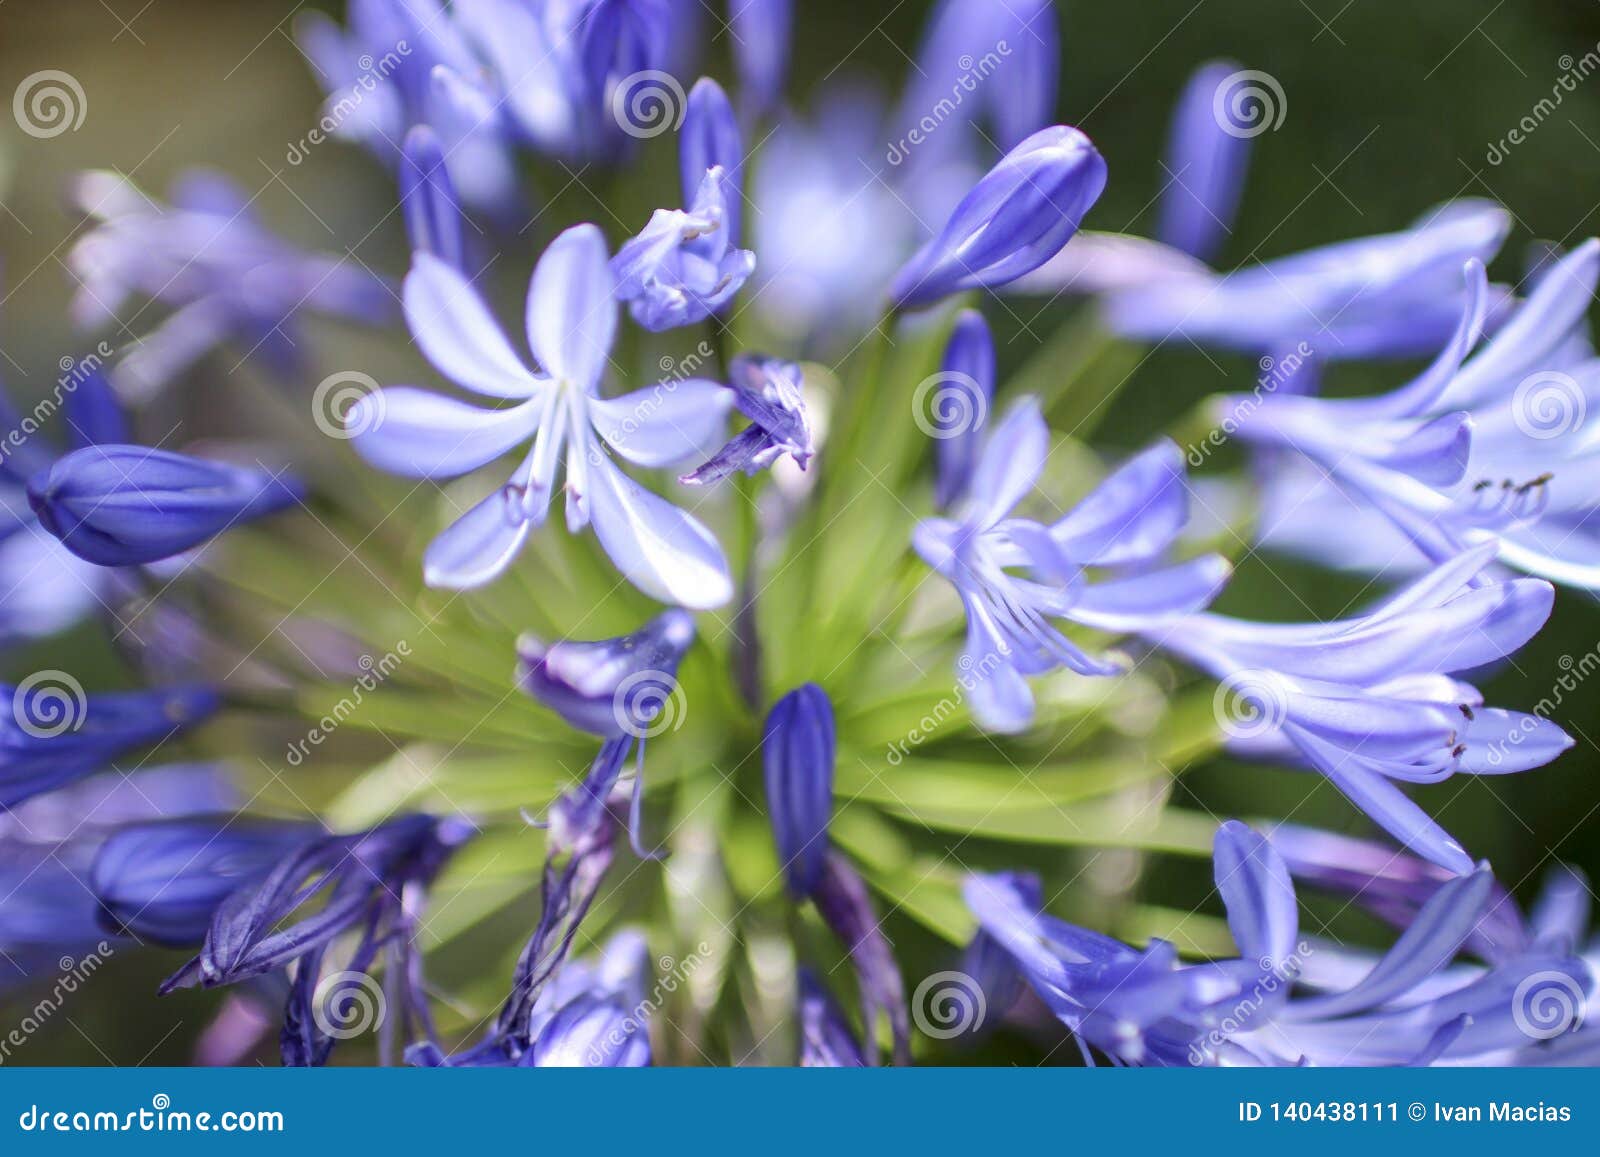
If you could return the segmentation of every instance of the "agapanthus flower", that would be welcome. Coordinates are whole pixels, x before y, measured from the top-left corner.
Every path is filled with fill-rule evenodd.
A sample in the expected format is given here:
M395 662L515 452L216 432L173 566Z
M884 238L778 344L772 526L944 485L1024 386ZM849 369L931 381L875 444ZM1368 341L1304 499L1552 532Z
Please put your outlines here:
M1386 395L1359 398L1267 397L1247 409L1236 399L1218 399L1217 412L1242 415L1233 421L1238 436L1270 453L1289 449L1297 457L1263 470L1262 542L1350 569L1411 569L1419 562L1438 562L1475 543L1495 541L1502 562L1554 581L1590 588L1600 585L1600 522L1595 521L1596 428L1590 405L1600 402L1600 365L1587 338L1585 316L1600 270L1600 242L1591 240L1551 265L1487 343L1469 357L1482 331L1488 296L1481 265L1468 263L1468 300L1457 331L1425 373Z
M1318 1065L1497 1064L1537 1045L1528 1023L1528 984L1559 975L1582 996L1595 985L1590 969L1564 945L1537 942L1488 968L1453 968L1492 895L1493 877L1486 867L1449 880L1420 906L1406 930L1383 957L1366 956L1302 936L1292 873L1269 840L1234 820L1219 828L1215 849L1215 878L1241 958L1185 966L1161 941L1142 952L1039 912L1007 876L970 876L964 893L983 930L1010 952L1035 992L1079 1038L1118 1062L1163 1065Z
M1307 764L1319 771L1377 823L1410 849L1459 875L1473 871L1473 859L1397 785L1438 783L1454 774L1507 774L1545 765L1572 744L1560 727L1542 716L1484 707L1481 693L1452 674L1482 667L1514 652L1533 636L1549 615L1554 595L1549 584L1532 578L1472 586L1495 553L1491 543L1447 561L1361 615L1328 623L1294 624L1253 622L1214 614L1197 614L1151 633L1153 640L1223 681L1217 698L1222 726L1250 752Z
M1506 211L1493 203L1464 199L1436 208L1407 230L1329 245L1218 275L1207 271L1153 279L1106 298L1106 315L1111 328L1126 337L1160 342L1176 338L1244 352L1271 354L1304 342L1326 360L1384 356L1429 356L1444 345L1460 320L1462 296L1460 269L1471 258L1487 263L1500 247L1510 223ZM1498 311L1501 296L1497 292L1490 308Z
M399 197L412 252L425 252L467 274L466 241L461 210L454 184L447 169L444 148L433 128L423 125L411 130L405 138L399 172Z
M750 423L703 464L678 479L687 486L714 483L737 471L752 475L772 465L785 454L803 471L814 453L812 434L803 397L803 371L798 364L768 357L739 355L730 362L728 373L734 406Z
M518 639L518 683L526 693L553 710L572 726L607 739L649 735L676 687L676 668L696 636L693 615L673 608L652 619L637 631L621 637L595 641L560 640L549 644L529 634Z
M1175 109L1168 142L1158 239L1202 261L1210 261L1230 230L1242 194L1253 136L1250 125L1229 121L1228 82L1241 73L1236 61L1212 61L1196 71L1186 83Z
M980 311L966 309L957 318L943 356L940 372L943 389L934 399L933 425L935 430L936 478L935 503L941 509L948 509L969 487L979 456L995 391L996 359L992 334Z
M280 471L236 466L142 446L113 444L88 446L66 455L28 483L28 500L42 526L79 557L103 566L123 567L158 562L204 544L230 528L273 514L301 501L304 492L300 482Z
M1059 20L1051 0L1012 0L999 4L986 0L943 0L931 16L898 112L899 135L919 134L907 150L914 164L920 151L945 152L962 150L975 126L992 134L1000 149L1009 150L1049 123L1055 111L1060 65Z
M260 356L285 375L301 368L306 346L297 318L304 311L370 323L386 322L393 314L393 291L364 267L346 257L304 252L273 235L255 216L250 195L219 174L192 171L174 184L171 207L160 205L119 174L92 171L78 176L71 191L75 206L100 223L77 239L65 260L81 287L71 303L74 322L89 331L114 321L128 299L137 293L172 307L172 312L123 356L111 372L113 383L128 397L144 397L160 389L221 343L236 343L244 356Z
M1230 569L1220 557L1206 556L1162 569L1142 569L1165 553L1188 519L1182 457L1174 444L1162 442L1123 465L1064 516L1049 524L1011 516L1012 509L1030 493L1044 468L1051 437L1035 399L1023 399L989 433L955 515L924 520L912 539L919 555L954 586L966 610L968 633L960 668L973 673L972 708L981 725L996 731L1021 731L1032 721L1034 701L1025 677L1063 668L1085 675L1111 675L1123 669L1116 663L1089 655L1050 622L1062 618L1103 630L1123 632L1171 620L1208 604L1226 580ZM1086 581L1089 568L1126 572L1097 582Z
M537 1067L644 1067L651 1064L651 1047L646 1020L649 1007L644 989L649 956L643 937L633 930L614 934L597 959L578 958L567 962L526 1010L525 1028L511 1036L498 1033L470 1049L457 1054L446 1054L436 1045L424 1042L410 1050L407 1057L414 1065L451 1067L512 1066Z
M181 823L180 817L231 808L239 802L222 769L211 764L161 766L141 771L136 779L113 771L40 796L0 814L0 993L5 993L41 971L56 971L62 953L74 953L105 942L109 936L99 917L95 895L87 885L98 851L125 826L166 817Z
M799 1064L804 1067L845 1068L864 1067L866 1062L859 1043L842 1010L824 985L809 968L801 968L798 975L798 997L797 1018L800 1037Z
M204 940L217 907L230 893L260 880L294 850L325 834L317 824L306 822L217 815L158 820L122 827L104 840L87 878L108 927L149 942L186 948Z
M807 684L781 698L768 714L762 744L769 817L791 894L797 900L809 898L821 918L848 952L856 973L868 1041L874 1040L880 1017L887 1022L892 1037L895 1064L909 1064L909 1023L903 979L864 881L848 858L828 845L835 752L833 705L821 687Z
M1000 287L1040 267L1067 244L1103 190L1107 173L1105 162L1088 138L1076 128L1055 126L1037 131L1006 154L963 199L939 232L897 274L890 293L898 307L923 307L966 289Z
M612 399L598 393L616 333L615 284L599 229L587 224L569 230L553 241L535 268L527 299L527 337L542 372L524 366L475 289L459 272L425 253L419 254L405 284L405 313L416 343L439 371L468 390L515 405L490 411L407 386L389 387L366 396L351 409L348 421L357 450L376 466L412 477L435 478L465 475L532 439L533 445L511 481L482 500L433 541L424 560L428 585L453 588L479 587L502 574L547 515L564 450L567 527L575 533L592 523L598 539L620 571L641 590L664 601L696 608L718 606L732 595L727 563L714 537L695 518L643 488L619 469L613 454L645 467L660 467L690 458L722 433L729 398L713 381L681 379Z
M737 246L741 240L746 156L743 135L731 103L722 87L709 77L702 77L691 90L686 100L683 119L679 132L679 157L680 187L686 202L693 202L706 176L714 169L720 170L724 219L730 246Z
M295 38L326 96L316 128L323 134L359 143L392 168L401 164L401 143L416 126L427 125L444 136L450 171L471 205L500 212L516 200L516 175L505 136L497 119L462 113L451 86L437 77L470 77L480 70L477 54L461 28L458 14L473 5L453 5L449 11L437 0L351 0L346 30L319 12L298 12L294 24ZM290 164L299 164L320 138L311 136L291 147Z
M222 899L211 914L199 954L161 985L163 994L185 987L231 985L286 968L293 970L281 1038L285 1065L303 1066L324 1064L335 1040L328 1027L341 1024L356 974L368 973L384 953L395 973L402 1032L417 1027L431 1039L434 1033L415 941L428 887L452 855L477 830L465 819L406 815L360 833L290 841L286 853L264 874L257 873ZM359 932L347 964L328 986L322 983L325 957L334 940L350 932ZM204 870L204 859L179 872Z
M119 757L162 742L205 721L221 704L215 689L198 685L139 691L86 694L70 679L31 677L16 685L0 684L0 701L10 705L0 717L0 809L9 809L30 798L110 767Z
M765 114L778 103L787 81L794 19L794 0L728 0L728 25L740 83L740 98L748 116L755 117Z

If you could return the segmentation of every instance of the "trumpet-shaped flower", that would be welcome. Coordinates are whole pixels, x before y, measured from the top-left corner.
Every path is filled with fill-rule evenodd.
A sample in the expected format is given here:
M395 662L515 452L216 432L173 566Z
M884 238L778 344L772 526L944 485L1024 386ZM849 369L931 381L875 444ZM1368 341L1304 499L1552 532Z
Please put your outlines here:
M1460 875L1472 871L1472 859L1396 785L1438 783L1454 774L1506 774L1543 766L1573 742L1556 724L1541 716L1484 707L1477 689L1450 677L1501 659L1519 649L1550 614L1554 593L1547 582L1530 579L1471 586L1495 555L1488 543L1437 567L1363 615L1323 624L1258 623L1212 614L1197 614L1148 634L1155 642L1223 681L1216 700L1223 729L1246 751L1303 762L1324 774L1375 822L1416 853Z
M697 608L718 606L732 595L727 562L713 535L696 519L647 490L620 470L613 455L641 466L658 467L689 459L720 437L728 406L727 394L714 382L682 379L612 399L598 394L616 327L615 284L599 229L584 224L552 241L534 272L528 294L527 337L541 372L533 372L520 360L479 295L459 272L427 254L419 254L405 285L405 312L417 345L441 372L467 389L512 405L488 410L407 386L389 387L363 397L347 417L358 453L380 468L417 478L452 477L474 471L522 444L533 443L511 481L478 503L433 541L425 556L424 575L430 585L451 588L479 587L502 574L549 512L564 454L567 526L574 533L592 524L599 541L623 575L645 592L666 602Z
M926 520L917 527L912 542L926 563L953 584L966 610L968 633L961 669L976 673L971 697L975 716L987 729L1018 732L1030 724L1035 703L1025 677L1063 668L1085 675L1111 675L1121 667L1090 655L1064 636L1051 620L1066 619L1097 629L1122 632L1159 624L1207 605L1230 573L1222 558L1207 556L1165 568L1140 570L1163 554L1187 521L1187 500L1181 456L1176 446L1163 442L1137 456L1105 480L1074 509L1050 525L1011 516L1012 509L1030 493L1044 468L1050 436L1036 401L1025 398L988 434L967 491L953 517ZM1088 582L1089 569L1113 571L1104 581Z

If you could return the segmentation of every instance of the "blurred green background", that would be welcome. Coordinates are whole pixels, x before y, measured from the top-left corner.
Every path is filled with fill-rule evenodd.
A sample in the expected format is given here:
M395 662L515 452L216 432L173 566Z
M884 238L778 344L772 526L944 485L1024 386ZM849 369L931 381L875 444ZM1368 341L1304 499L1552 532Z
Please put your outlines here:
M1108 158L1112 181L1089 222L1094 228L1150 232L1164 176L1159 162L1172 100L1192 67L1218 55L1273 74L1288 97L1284 126L1257 139L1241 213L1222 265L1403 226L1433 204L1456 195L1492 196L1512 210L1517 226L1492 275L1516 282L1529 242L1573 243L1600 230L1600 73L1590 77L1498 166L1486 155L1581 56L1600 49L1600 3L1563 0L1414 0L1150 0L1116 3L1062 3L1064 33L1062 120L1083 126ZM65 69L83 82L89 108L82 129L48 140L31 139L0 117L0 259L4 263L0 334L6 384L20 400L45 393L61 357L78 349L65 314L71 284L61 262L74 222L60 206L64 181L83 167L116 167L156 191L187 165L214 165L261 193L260 215L287 236L321 249L354 249L371 268L399 274L406 258L397 214L373 229L373 205L392 201L390 179L368 155L338 143L317 148L303 165L288 166L285 152L314 123L320 94L288 33L295 7L282 0L10 0L0 7L0 96L38 69ZM1600 875L1599 684L1569 694L1556 718L1580 743L1554 767L1503 780L1463 778L1427 793L1425 803L1470 850L1490 858L1506 883L1525 896L1555 856ZM127 997L134 985L147 992L172 960L128 955L113 962L119 983L90 985L28 1049L27 1062L96 1061L95 1050L119 1064L185 1061L207 1002L191 995L175 1030L173 1006ZM802 0L792 93L802 105L811 86L843 69L899 82L929 6L918 1ZM1101 429L1098 440L1115 448L1143 443L1213 390L1246 386L1256 377L1252 363L1173 349L1145 361ZM1564 655L1576 658L1600 646L1600 617L1594 597L1563 590L1550 628L1484 686L1489 701L1528 708L1550 692ZM1361 584L1277 559L1246 564L1221 606L1266 617L1299 615L1301 600L1332 615L1356 596ZM1299 803L1307 783L1284 772L1217 763L1185 777L1176 800L1222 814L1272 814ZM1341 830L1365 831L1350 808L1325 787L1295 817ZM1336 374L1335 389L1375 389L1400 382L1409 366L1353 366ZM1194 864L1154 864L1149 893L1187 895ZM399 360L381 336L340 334L375 372ZM1002 311L992 311L1007 363L1026 353ZM1072 311L1058 304L1029 327L1043 333ZM8 677L40 663L33 654L7 657ZM531 231L516 269L529 265L540 241ZM77 1024L96 1024L94 1049ZM54 667L73 657L47 650Z

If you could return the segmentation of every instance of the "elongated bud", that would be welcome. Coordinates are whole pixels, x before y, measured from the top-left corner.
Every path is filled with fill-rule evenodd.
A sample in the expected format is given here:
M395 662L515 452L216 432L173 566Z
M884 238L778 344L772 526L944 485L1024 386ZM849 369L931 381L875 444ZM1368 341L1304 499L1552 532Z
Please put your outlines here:
M737 246L742 215L743 141L731 103L721 86L709 77L697 82L687 98L680 135L680 163L683 204L689 206L695 202L707 173L714 168L721 167L722 209L726 219L729 244Z
M740 82L740 94L750 115L759 116L770 110L780 99L786 82L789 67L793 20L794 0L737 0L729 6L728 20L734 45L735 62Z
M597 641L562 640L549 645L530 635L519 640L518 681L523 690L578 729L606 738L650 736L676 720L666 713L678 711L676 671L695 634L694 617L686 611L672 608L629 635Z
M822 876L828 845L828 826L831 815L835 752L835 732L832 706L825 692L815 684L804 684L778 701L767 717L763 739L763 753L766 793L775 841L791 893L798 897L813 894Z
M459 200L445 163L444 152L438 135L427 125L413 127L405 138L399 176L400 197L407 233L413 251L429 253L465 273L465 244Z
M1087 136L1072 127L1052 126L1030 136L1003 158L962 200L943 229L897 275L891 293L898 308L926 307L958 291L1002 286L1038 268L1063 248L1104 189L1107 165Z
M799 970L798 1020L800 1035L799 1064L803 1067L864 1067L866 1063L859 1044L842 1010L827 989L807 967Z
M1212 259L1229 230L1237 210L1254 133L1230 120L1225 83L1239 72L1239 65L1230 61L1213 61L1197 70L1184 88L1174 113L1167 150L1167 187L1162 197L1158 239L1204 261Z
M981 313L970 309L959 316L944 355L935 396L929 402L936 446L936 503L947 510L965 493L976 465L978 452L995 388L996 360L992 334Z
M203 544L229 528L281 510L299 500L303 491L295 480L262 470L239 467L137 445L93 445L70 453L28 483L28 500L43 526L77 556L104 566L131 566L160 561Z

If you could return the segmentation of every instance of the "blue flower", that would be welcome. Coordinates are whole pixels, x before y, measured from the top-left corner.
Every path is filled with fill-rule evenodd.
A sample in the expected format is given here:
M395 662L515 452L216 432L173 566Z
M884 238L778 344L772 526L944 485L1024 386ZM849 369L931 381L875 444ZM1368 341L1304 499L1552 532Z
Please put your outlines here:
M1486 263L1500 247L1510 223L1506 210L1489 202L1464 200L1437 208L1411 229L1338 243L1220 275L1204 271L1155 277L1109 296L1105 305L1110 326L1123 336L1157 342L1180 338L1202 344L1267 355L1305 342L1324 360L1381 356L1429 356L1443 346L1457 327L1463 298L1459 271L1470 258Z
M669 609L632 634L598 641L561 640L549 645L529 634L518 639L518 684L527 693L557 713L572 726L606 739L652 735L659 716L677 687L675 675L680 661L695 638L694 617L683 610Z
M739 355L729 364L730 387L735 408L751 422L696 470L680 476L679 481L687 485L714 483L739 470L750 476L769 467L786 453L801 470L805 470L815 450L802 392L803 376L800 365L770 357Z
M432 542L424 558L424 576L430 586L454 588L480 587L502 574L547 515L565 449L566 515L572 533L590 525L618 569L641 590L663 601L696 608L718 606L732 595L727 562L714 537L696 519L637 484L616 465L612 453L644 467L659 467L688 459L721 435L729 400L714 382L680 379L609 400L598 393L616 332L615 284L599 229L583 224L560 235L543 254L531 280L527 303L527 337L543 373L526 368L477 293L459 272L425 253L419 254L405 284L405 312L417 345L441 373L474 392L515 405L487 410L403 385L368 394L351 409L348 420L358 452L380 468L417 478L453 477L475 470L530 440L534 443L512 481L483 499Z
M1106 163L1086 136L1076 129L1055 125L1033 134L1010 151L963 199L937 236L928 242L897 275L890 293L900 308L924 307L962 290L1000 287L1040 267L1066 245L1105 187Z
M972 711L984 727L1002 732L1026 729L1033 717L1033 696L1024 677L1063 668L1085 675L1111 675L1122 668L1091 656L1065 637L1049 620L1064 618L1098 629L1121 632L1165 622L1208 604L1230 573L1224 560L1209 555L1164 569L1131 571L1093 584L1085 581L1086 568L1125 569L1150 564L1168 548L1188 519L1181 454L1174 444L1163 442L1132 459L1053 525L1008 516L1033 488L1045 464L1051 438L1035 399L1022 399L988 436L956 517L924 520L914 532L913 545L926 563L953 584L966 610L968 633L960 668L969 674Z
M1263 541L1351 569L1386 569L1392 563L1439 562L1478 542L1495 541L1503 562L1557 582L1588 588L1600 587L1600 529L1593 524L1595 441L1600 404L1585 316L1600 270L1600 242L1590 240L1551 266L1485 345L1473 352L1485 324L1489 293L1480 264L1466 266L1467 301L1454 335L1423 374L1388 394L1361 398L1265 397L1246 406L1239 398L1218 399L1219 420L1232 419L1238 435L1275 460L1261 475L1264 494Z
M1270 841L1234 820L1221 826L1215 839L1215 878L1240 958L1186 966L1159 940L1144 952L1045 915L1006 877L969 876L964 895L983 929L1011 954L1033 990L1079 1038L1119 1063L1170 1065L1325 1065L1504 1064L1542 1049L1529 1031L1530 987L1559 978L1566 996L1580 1002L1595 985L1589 968L1560 937L1536 939L1486 968L1452 965L1483 919L1496 887L1486 866L1446 881L1416 908L1404 933L1381 958L1302 938L1295 888L1289 866Z
M762 747L767 804L779 856L792 894L800 898L814 893L822 877L828 849L828 826L832 815L835 756L835 729L832 705L824 691L815 684L805 684L781 698L768 714L763 733Z
M1159 240L1203 261L1211 261L1230 229L1242 194L1253 134L1246 126L1224 121L1229 110L1221 103L1229 91L1224 87L1241 69L1234 61L1214 61L1200 67L1187 82L1176 107L1170 131L1158 234Z
M100 222L77 239L65 259L80 287L70 307L75 324L87 331L111 323L131 296L140 295L173 307L166 319L123 356L110 375L126 398L152 395L223 342L238 342L247 356L260 356L284 376L302 371L307 344L297 319L305 311L376 324L392 317L393 292L387 284L347 257L304 252L275 236L260 223L244 190L217 174L193 170L174 184L171 207L159 205L118 173L88 172L75 178L71 198L81 211Z
M429 126L417 126L406 135L400 167L399 197L412 251L427 253L467 274L466 247L461 211L454 185L445 164L445 153L437 134Z
M743 189L745 153L742 135L733 109L724 90L712 78L701 78L690 92L686 102L679 144L680 177L682 194L686 203L692 203L700 193L705 178L714 169L720 169L723 213L729 246L737 246L742 235Z
M781 98L787 79L794 19L794 0L728 0L728 24L739 81L742 104L752 118L763 115L774 107Z
M28 483L28 500L42 526L79 557L103 566L132 566L160 561L202 545L233 526L264 517L301 501L303 492L296 480L271 471L232 466L138 445L92 445L68 454Z
M220 707L218 693L205 686L186 686L144 691L85 694L73 681L34 677L15 685L0 685L0 701L9 702L9 710L0 715L0 810L10 809L28 798L55 789L110 766L118 758L133 751L155 745L200 724Z
M112 833L101 845L87 880L109 927L158 944L187 947L203 942L218 905L232 892L260 881L290 852L324 835L315 823L270 820L247 817L217 816L160 820L127 825Z
M922 149L945 154L962 150L985 121L1002 151L1010 149L1049 124L1055 112L1061 56L1059 22L1052 0L943 0L930 19L899 109L900 136L918 132L922 143L913 143L912 158Z
M755 267L754 253L735 248L728 209L728 184L720 166L706 172L688 210L657 210L643 232L624 244L612 262L619 300L628 303L634 320L646 330L658 332L700 322L721 310L743 286Z
M936 460L935 504L942 510L950 508L967 490L977 465L983 435L995 392L996 360L992 334L981 312L966 309L957 319L943 357L940 374L943 389L935 395L933 419Z
M1371 818L1411 850L1460 875L1473 871L1472 858L1394 783L1437 783L1454 774L1507 774L1545 765L1573 742L1558 726L1541 716L1484 707L1476 689L1449 676L1489 664L1518 650L1549 617L1554 591L1543 580L1519 579L1499 584L1471 585L1494 556L1492 543L1444 563L1362 615L1323 624L1258 623L1211 614L1193 615L1149 633L1154 641L1223 681L1217 697L1219 720L1242 751L1305 763L1321 772Z
M799 991L797 1017L800 1039L799 1064L804 1067L844 1068L865 1066L866 1062L859 1043L842 1010L827 989L809 968L801 967L798 974Z

